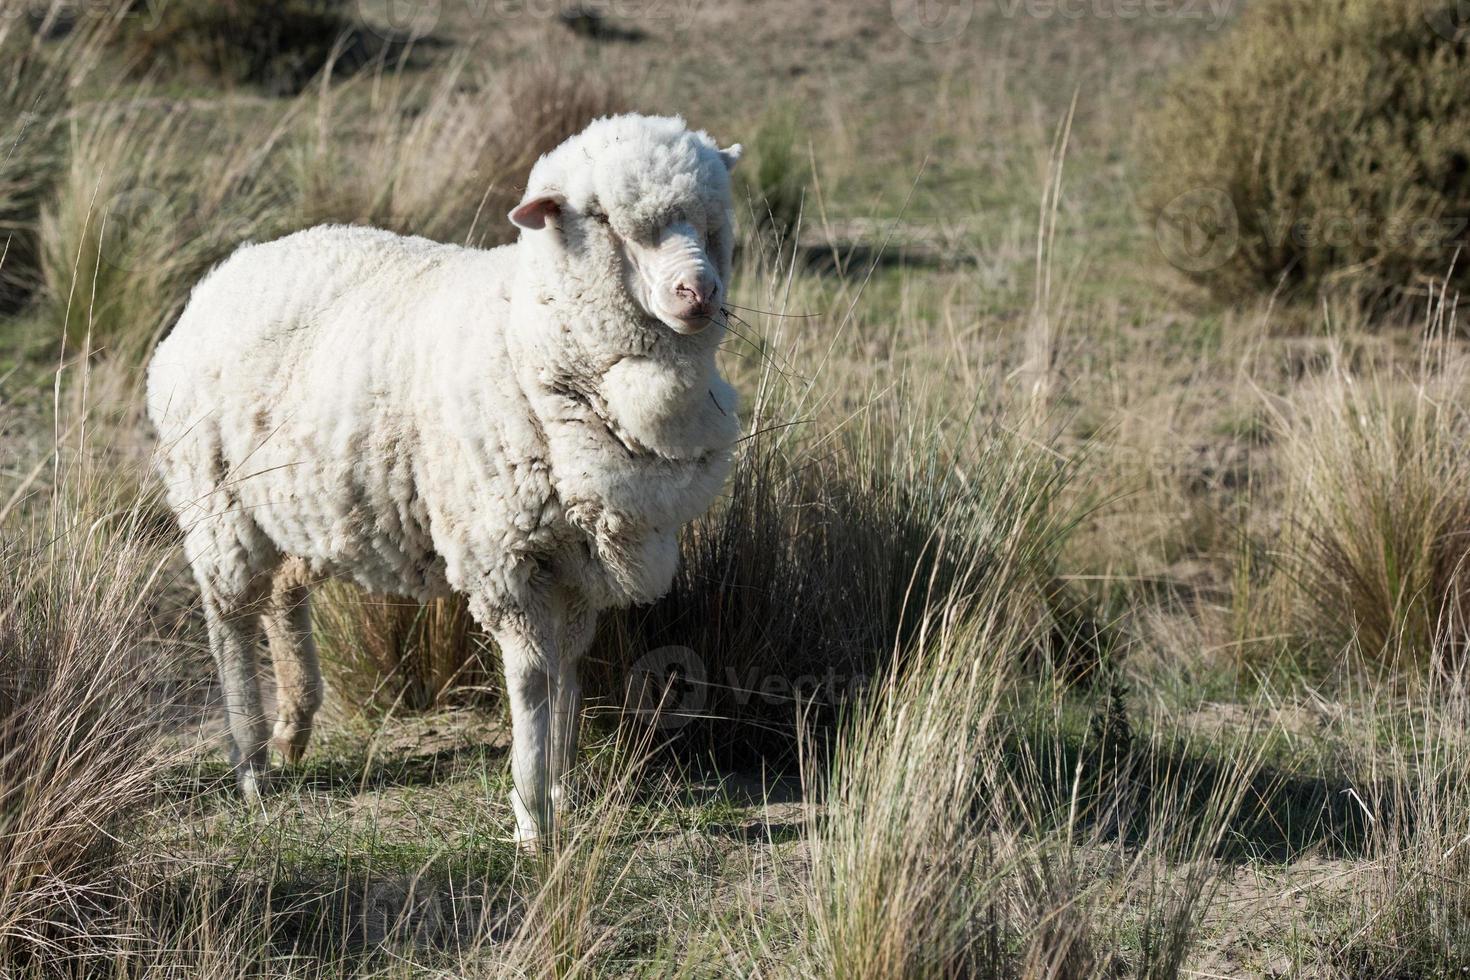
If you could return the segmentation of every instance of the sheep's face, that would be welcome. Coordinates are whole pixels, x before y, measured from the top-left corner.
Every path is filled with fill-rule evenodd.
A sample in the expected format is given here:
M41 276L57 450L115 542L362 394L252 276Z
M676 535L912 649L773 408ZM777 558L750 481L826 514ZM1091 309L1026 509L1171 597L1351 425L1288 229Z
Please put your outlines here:
M739 145L721 150L704 134L687 131L681 120L639 117L617 117L599 121L543 159L533 172L527 196L509 217L520 227L552 236L545 241L561 250L587 279L606 283L642 316L683 335L698 334L713 323L720 323L734 249L729 171L741 155Z
M631 229L627 236L618 233L609 216L605 221L621 254L624 289L643 313L682 334L696 334L714 322L722 307L729 270L728 257L721 263L723 238L730 230L718 224L714 227L680 213L654 227Z

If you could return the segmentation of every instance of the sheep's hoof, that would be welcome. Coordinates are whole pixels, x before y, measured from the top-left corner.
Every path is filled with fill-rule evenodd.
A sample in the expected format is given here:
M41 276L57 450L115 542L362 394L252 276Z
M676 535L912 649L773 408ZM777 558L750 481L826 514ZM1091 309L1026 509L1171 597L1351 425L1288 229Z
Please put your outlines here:
M528 857L534 857L541 852L541 839L539 834L532 833L528 835L518 829L513 839L518 852L522 855Z
M249 811L265 813L262 797L267 788L268 774L264 769L251 767L241 767L237 772L237 781L241 797Z
M272 746L279 752L286 764L293 765L299 762L306 752L311 733L311 726L292 723L279 719L276 723Z
M575 813L581 808L582 802L574 791L566 783L560 783L553 787L550 793L554 811L558 815L570 815Z

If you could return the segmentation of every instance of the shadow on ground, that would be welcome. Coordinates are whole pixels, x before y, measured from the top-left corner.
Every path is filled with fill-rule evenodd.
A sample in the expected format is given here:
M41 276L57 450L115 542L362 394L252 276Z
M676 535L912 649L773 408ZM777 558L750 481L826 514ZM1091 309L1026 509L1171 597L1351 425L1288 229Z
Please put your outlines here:
M310 756L296 767L274 770L270 786L273 792L292 790L336 796L352 796L363 792L395 787L433 787L474 772L497 772L502 766L509 747L502 744L475 743L454 745L428 752L371 756L366 749L360 754ZM230 766L220 758L180 765L164 780L163 791L166 798L177 799L201 798L234 792L234 778Z
M1075 801L1079 814L1076 830L1135 847L1152 840L1183 852L1207 853L1231 863L1252 861L1291 862L1309 853L1331 858L1362 858L1373 848L1375 827L1396 826L1402 830L1413 817L1403 787L1386 782L1370 783L1294 771L1276 765L1241 766L1217 752L1211 756L1174 744L1082 746L1079 739L1036 734L1010 737L1005 748L1005 767L1018 789L1028 820L1062 822Z

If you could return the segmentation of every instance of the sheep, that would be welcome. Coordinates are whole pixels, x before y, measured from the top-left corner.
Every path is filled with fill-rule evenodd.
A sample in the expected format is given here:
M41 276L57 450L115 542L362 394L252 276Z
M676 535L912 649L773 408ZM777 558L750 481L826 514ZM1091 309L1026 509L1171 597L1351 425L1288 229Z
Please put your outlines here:
M678 529L710 507L726 479L739 432L735 393L716 368L734 245L730 172L740 155L674 117L625 115L599 119L538 161L509 219L519 228L517 242L484 251L361 227L322 226L238 250L198 283L172 332L159 345L149 367L146 404L159 438L159 466L197 585L222 686L239 789L258 802L273 745L289 765L304 754L324 691L309 622L308 591L323 576L347 577L369 590L425 600L458 593L501 649L512 724L514 839L533 849L564 803L566 771L575 757L581 700L576 670L602 609L650 602L668 590L676 569ZM279 709L270 739L255 670L258 622L262 621L276 677Z

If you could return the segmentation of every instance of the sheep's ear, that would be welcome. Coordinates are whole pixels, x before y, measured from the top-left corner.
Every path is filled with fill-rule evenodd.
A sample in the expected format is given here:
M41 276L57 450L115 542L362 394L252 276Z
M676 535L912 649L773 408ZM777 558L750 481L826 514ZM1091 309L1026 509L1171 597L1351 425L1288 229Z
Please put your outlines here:
M735 143L728 147L718 151L726 167L727 171L732 171L743 155L743 148L741 144Z
M560 214L565 201L557 194L543 194L532 197L528 197L509 213L508 218L515 225L521 228L531 230L539 230L545 227L547 220Z

